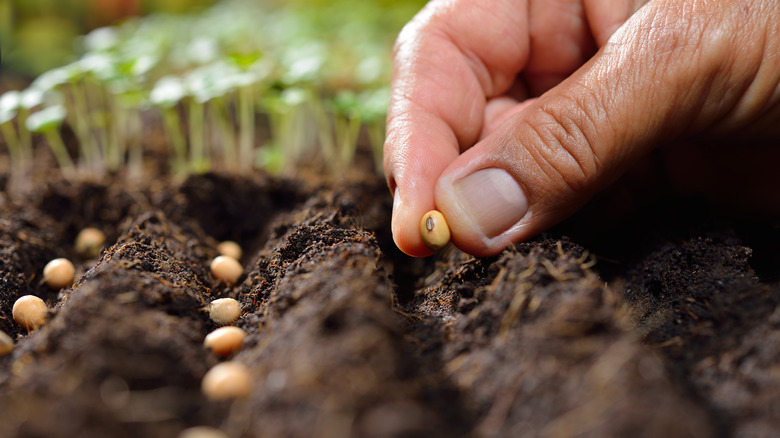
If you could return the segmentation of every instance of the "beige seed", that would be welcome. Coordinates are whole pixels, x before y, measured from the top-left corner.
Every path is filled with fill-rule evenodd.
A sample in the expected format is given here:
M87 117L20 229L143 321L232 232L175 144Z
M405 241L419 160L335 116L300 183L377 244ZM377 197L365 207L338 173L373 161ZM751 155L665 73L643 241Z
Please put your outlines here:
M68 260L64 258L58 258L47 263L43 270L43 279L49 288L56 290L70 286L73 282L75 273L75 269L72 263Z
M211 271L215 278L229 285L235 284L238 279L243 273L243 269L240 263L234 258L227 256L217 256L210 264Z
M446 247L450 240L451 234L447 223L443 215L438 210L431 210L422 217L420 224L420 234L423 241L428 248L437 252Z
M248 396L251 391L252 385L252 377L247 367L239 362L228 361L216 365L207 372L202 381L202 390L205 395L212 399L223 399L240 398Z
M15 321L29 332L35 330L41 326L46 320L48 309L45 303L41 298L31 295L27 295L19 298L14 304L12 310L12 314Z
M14 347L14 343L12 338L9 335L2 331L0 331L0 356L4 356L12 352Z
M231 257L237 260L240 260L242 256L242 250L239 244L233 241L223 241L217 245L217 250L220 255Z
M79 256L85 259L89 259L97 257L106 240L105 234L100 229L88 227L81 230L75 240L74 247Z
M210 427L204 426L197 426L186 429L179 433L178 438L230 438L227 434L221 430Z
M204 346L210 349L216 355L224 357L228 356L233 353L239 351L242 347L246 333L240 328L233 326L225 326L217 329L208 334L204 340Z
M241 306L235 299L229 298L221 298L211 302L209 308L210 318L219 325L229 325L235 323L241 315Z

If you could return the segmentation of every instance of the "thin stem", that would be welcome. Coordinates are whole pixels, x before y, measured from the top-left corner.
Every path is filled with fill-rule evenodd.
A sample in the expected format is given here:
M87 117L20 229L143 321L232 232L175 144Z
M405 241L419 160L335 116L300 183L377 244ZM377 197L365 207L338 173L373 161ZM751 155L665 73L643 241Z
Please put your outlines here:
M199 103L191 98L189 106L189 126L190 158L190 165L191 169L197 172L201 172L208 169L208 162L205 154L204 129L204 121L205 115L204 104Z
M143 149L139 136L143 129L143 125L139 111L130 110L128 113L126 128L127 126L127 138L129 139L128 170L129 177L132 179L140 179L143 175Z
M178 113L175 107L164 107L161 110L166 131L174 148L174 168L176 172L186 172L187 146L184 137Z
M44 132L47 141L64 176L69 179L75 175L75 166L62 140L57 127Z
M254 140L255 142L254 104L251 87L247 86L239 88L238 96L239 118L239 142L240 168L242 172L250 171L254 163Z
M71 94L74 107L74 111L68 111L68 114L72 116L74 122L72 124L75 128L75 132L79 140L81 158L84 162L84 166L93 171L95 164L95 158L98 149L89 126L89 108L87 104L86 91L83 83L74 83L71 87Z
M216 98L211 101L210 112L210 118L215 121L218 126L218 131L221 137L219 142L223 157L225 166L229 169L235 169L239 163L237 156L236 136L223 98Z
M11 161L11 171L17 170L17 166L21 166L21 154L18 135L17 135L14 127L12 121L0 124L0 133L1 131L8 149Z
M28 169L32 162L32 133L25 128L27 118L29 115L29 110L22 108L17 115L18 133L20 157L20 166L25 169Z
M374 159L376 170L381 173L383 170L383 153L385 137L385 125L383 121L375 121L367 125L369 140Z

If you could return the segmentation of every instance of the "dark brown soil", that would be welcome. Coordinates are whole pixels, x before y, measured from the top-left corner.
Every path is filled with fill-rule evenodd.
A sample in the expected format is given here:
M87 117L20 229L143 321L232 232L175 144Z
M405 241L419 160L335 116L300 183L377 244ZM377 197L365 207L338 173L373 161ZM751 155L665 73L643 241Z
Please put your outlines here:
M175 184L164 178L131 187L117 177L100 183L52 181L22 200L0 197L0 328L16 340L14 353L0 359L0 437L174 437L185 427L210 424L235 437L714 437L768 437L780 435L780 230L774 224L722 219L696 202L658 204L597 238L550 233L483 260L449 249L430 259L410 259L398 253L389 235L390 197L378 176L366 175L341 183L205 174ZM218 297L235 297L244 307L238 325L249 333L243 350L232 359L248 365L255 381L250 398L213 402L200 393L203 373L221 360L202 348L203 337L215 327L204 308ZM235 288L219 284L207 269L218 241L237 240L243 248L245 274ZM47 324L29 335L10 316L15 299L27 293L45 298L51 310ZM40 282L43 265L57 256L76 261L78 281L70 288L51 292ZM101 228L110 239L98 260L78 260L73 247L74 236L87 225Z

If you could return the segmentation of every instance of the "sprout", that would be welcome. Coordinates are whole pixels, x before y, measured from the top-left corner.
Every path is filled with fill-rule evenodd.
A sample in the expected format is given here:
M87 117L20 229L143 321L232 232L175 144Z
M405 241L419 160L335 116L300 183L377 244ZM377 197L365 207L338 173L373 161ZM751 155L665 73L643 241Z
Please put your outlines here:
M67 113L65 107L62 105L53 105L29 115L25 123L26 128L32 132L36 132L36 133L48 131L59 127L63 121Z
M242 348L243 343L246 333L240 328L233 326L225 326L217 329L208 334L204 340L204 346L210 349L216 356L226 357L238 351Z
M112 49L117 45L119 38L116 28L110 27L102 27L93 30L83 38L83 44L85 49L90 52L105 51Z
M30 88L33 89L38 90L45 93L55 89L60 86L74 81L82 72L79 63L74 63L62 67L50 70L40 75L31 83Z
M179 78L174 76L166 76L158 80L151 92L149 99L152 104L163 107L171 107L175 105L185 97L188 93L183 81Z
M58 258L47 263L43 270L43 280L49 288L56 290L70 286L74 279L75 269L72 263L68 260L64 258Z
M450 240L451 234L447 223L443 215L438 210L431 210L422 217L420 224L420 234L423 241L427 247L433 251L437 252L447 246Z
M11 121L16 116L17 112L21 105L21 93L14 90L4 92L0 99L0 123L6 123Z
M8 354L12 352L14 347L14 343L12 338L9 335L2 331L0 331L0 357Z
M19 298L14 304L12 310L12 314L15 321L22 327L26 329L28 333L35 330L45 323L47 315L48 309L44 301L39 297L31 295L26 295Z
M75 240L75 249L78 255L84 259L89 259L97 257L101 249L105 242L106 238L105 234L100 229L88 227L81 230Z
M211 302L209 308L210 318L216 323L220 325L229 325L235 323L241 315L241 307L237 300L230 298L221 298L223 299L218 299Z
M187 149L184 138L179 115L174 106L187 95L187 90L183 82L180 78L172 76L167 76L162 78L157 82L150 95L150 102L160 107L166 131L171 140L174 148L175 166L178 170L184 170L186 161Z
M218 253L221 255L231 257L236 260L240 260L242 256L242 250L239 244L233 241L228 241L219 242L216 248Z
M30 110L44 102L45 92L44 90L35 88L28 88L20 93L20 107L25 109Z
M198 37L191 41L186 50L189 60L196 64L206 64L215 61L219 55L219 47L217 43L214 39L207 37Z
M216 365L207 372L202 381L202 392L209 398L217 400L222 400L247 397L251 392L253 384L253 380L248 368L244 365L238 362L228 361Z
M60 105L52 105L29 116L25 123L26 128L31 132L40 133L44 134L55 157L61 169L66 176L72 176L75 172L75 167L71 158L59 134L58 128L62 123L66 115L66 110L64 106Z

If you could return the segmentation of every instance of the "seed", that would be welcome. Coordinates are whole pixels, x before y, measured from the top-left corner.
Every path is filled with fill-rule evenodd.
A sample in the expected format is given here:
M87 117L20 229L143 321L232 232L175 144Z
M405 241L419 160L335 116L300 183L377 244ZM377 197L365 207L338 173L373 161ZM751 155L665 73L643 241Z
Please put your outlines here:
M221 298L211 302L209 307L210 317L215 323L222 325L229 325L235 323L241 315L241 306L235 299L229 298Z
M15 321L29 332L35 330L41 326L46 320L48 309L44 301L39 297L31 295L26 295L19 298L14 304L12 310L12 314Z
M106 238L105 234L100 229L89 227L81 230L75 240L75 249L79 256L85 259L89 259L97 257L101 249L105 242Z
M9 335L2 331L0 331L0 356L4 356L12 352L14 347L14 343L12 338Z
M233 241L223 241L217 245L217 250L219 254L226 256L231 257L237 260L240 260L242 256L242 250L239 244Z
M58 258L47 263L43 270L43 279L48 287L55 290L70 286L73 282L75 273L75 269L72 263L68 260L64 258Z
M243 273L243 269L240 263L235 259L231 257L221 255L214 258L210 265L211 271L215 278L229 285L235 284L238 279Z
M443 215L438 210L431 210L424 215L420 223L420 234L423 241L428 248L437 252L446 247L450 240L451 234L447 223Z
M215 354L219 356L225 357L241 349L246 333L240 328L233 326L225 326L217 329L208 334L204 340L204 346L210 349Z
M212 399L221 399L242 398L248 396L251 391L252 385L252 378L247 367L239 362L227 361L216 365L207 372L202 381L202 390L206 396Z
M204 426L197 426L186 429L179 433L178 438L230 438L227 434L221 430L210 427Z

